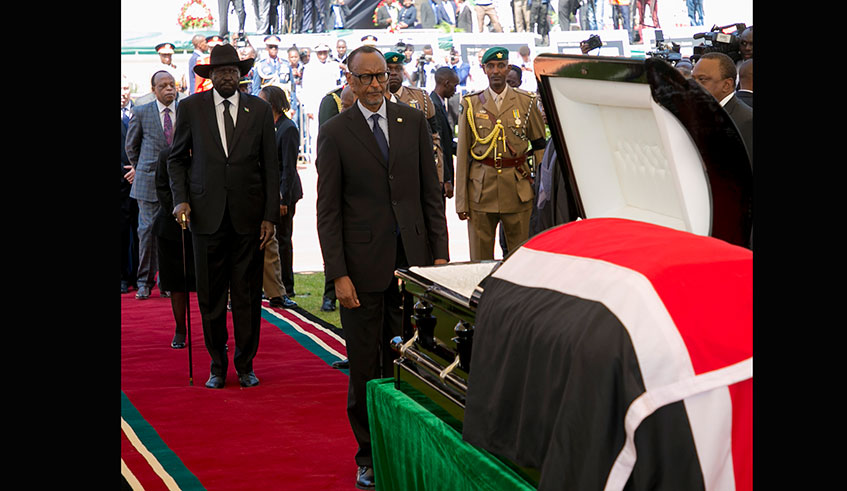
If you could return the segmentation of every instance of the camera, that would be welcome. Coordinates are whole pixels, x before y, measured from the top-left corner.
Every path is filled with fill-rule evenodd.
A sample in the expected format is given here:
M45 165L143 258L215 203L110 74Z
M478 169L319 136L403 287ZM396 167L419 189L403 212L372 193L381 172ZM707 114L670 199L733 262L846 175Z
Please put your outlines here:
M644 54L648 56L662 59L673 65L674 65L682 59L680 51L680 46L675 42L665 43L662 30L655 30L655 51L650 51Z
M694 34L693 39L704 39L703 45L694 46L693 51L692 62L696 62L699 57L706 53L713 52L718 52L723 53L730 57L736 63L742 59L740 48L740 41L738 35L746 29L746 24L742 23L738 23L721 27L713 26L711 30L707 32ZM724 33L724 30L735 26L736 30L732 33Z
M602 40L597 34L591 36L586 40L582 42L586 43L587 51L589 51L593 49L598 48L602 46Z

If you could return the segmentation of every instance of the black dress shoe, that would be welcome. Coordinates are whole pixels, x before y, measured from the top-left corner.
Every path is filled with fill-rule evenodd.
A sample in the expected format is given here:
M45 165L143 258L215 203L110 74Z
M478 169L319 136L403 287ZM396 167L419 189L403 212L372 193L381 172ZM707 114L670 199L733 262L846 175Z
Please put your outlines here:
M185 342L186 338L186 334L182 333L176 332L172 341L171 346L174 349L180 349L185 348L186 343Z
M161 291L160 293L160 297L165 298L170 298L171 296L171 292L169 291Z
M331 364L332 368L337 369L349 369L349 360L347 359L343 359L345 360L340 360L336 361Z
M255 375L253 371L247 372L249 373L238 374L239 382L242 387L253 387L259 385L259 379Z
M208 380L205 385L206 388L215 389L220 389L224 388L225 382L225 378L221 376L213 375L215 374L210 374L210 378Z
M135 296L136 299L142 300L149 299L150 295L150 291L149 287L145 286L140 286Z
M324 297L322 306L321 307L321 311L328 312L335 311L336 309L335 302L336 301L329 298L325 297Z
M357 473L356 487L357 489L370 490L375 489L374 472L372 466L359 466Z
M125 294L129 292L129 286L127 282L123 282L122 280L121 285L121 294Z

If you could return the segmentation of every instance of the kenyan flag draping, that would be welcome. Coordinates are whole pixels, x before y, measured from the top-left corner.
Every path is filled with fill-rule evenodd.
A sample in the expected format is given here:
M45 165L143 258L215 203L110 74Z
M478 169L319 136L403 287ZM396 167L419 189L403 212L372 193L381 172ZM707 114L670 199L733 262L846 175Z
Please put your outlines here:
M539 489L654 489L752 490L752 251L715 239L630 220L600 218L572 222L536 236L516 251L484 282L485 290L478 306L463 436L469 442L525 465L542 469Z

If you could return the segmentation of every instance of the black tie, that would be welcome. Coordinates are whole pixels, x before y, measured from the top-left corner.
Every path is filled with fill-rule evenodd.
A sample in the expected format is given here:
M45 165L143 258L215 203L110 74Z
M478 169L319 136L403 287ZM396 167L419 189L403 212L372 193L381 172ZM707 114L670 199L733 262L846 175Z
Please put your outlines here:
M378 145L383 155L384 159L387 164L388 161L388 152L389 154L388 144L384 134L381 128L378 123L380 116L379 114L373 114L370 119L373 121L373 132L376 139Z
M227 100L223 100L224 109L223 116L224 120L225 136L228 150L231 146L233 138L234 132L234 123L231 115L229 109L231 102Z

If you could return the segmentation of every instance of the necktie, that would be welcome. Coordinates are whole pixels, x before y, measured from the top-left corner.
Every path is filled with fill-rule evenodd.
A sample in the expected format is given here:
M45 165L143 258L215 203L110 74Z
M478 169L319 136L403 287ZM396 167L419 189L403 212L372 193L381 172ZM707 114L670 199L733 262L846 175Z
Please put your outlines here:
M388 144L384 134L378 123L380 116L379 114L373 114L370 118L373 123L373 132L376 139L378 145L383 155L384 159L387 164L388 160Z
M225 133L226 143L227 149L231 146L233 138L234 132L234 124L229 108L231 106L231 102L228 100L224 100L223 103L224 109L223 114Z
M172 121L170 115L170 108L165 108L164 113L164 134L168 145L172 145L173 135L173 130Z

